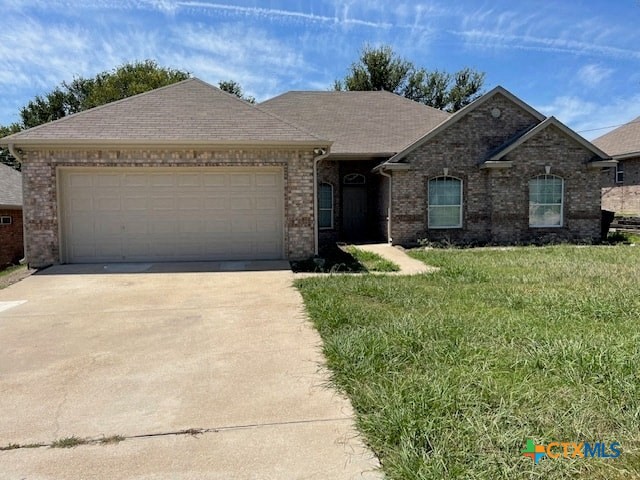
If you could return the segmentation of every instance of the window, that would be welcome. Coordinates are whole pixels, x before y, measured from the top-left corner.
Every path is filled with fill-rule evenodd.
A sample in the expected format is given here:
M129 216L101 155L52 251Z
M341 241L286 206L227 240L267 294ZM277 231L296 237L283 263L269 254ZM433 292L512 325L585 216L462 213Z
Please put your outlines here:
M624 164L619 161L616 165L615 174L615 182L618 183L623 183L624 179L624 169L623 165Z
M462 180L453 177L444 176L431 179L428 183L428 228L458 228L462 227Z
M321 183L319 187L318 196L318 224L319 228L324 228L328 229L333 228L333 186L328 183Z
M366 178L364 175L356 173L352 173L345 175L343 178L343 184L348 185L364 185L366 182Z
M541 175L530 180L529 185L529 223L530 227L558 227L562 226L563 211L563 194L564 182L562 178L551 175Z
M1 216L0 219L0 224L4 225L8 225L12 223L12 217L10 216Z

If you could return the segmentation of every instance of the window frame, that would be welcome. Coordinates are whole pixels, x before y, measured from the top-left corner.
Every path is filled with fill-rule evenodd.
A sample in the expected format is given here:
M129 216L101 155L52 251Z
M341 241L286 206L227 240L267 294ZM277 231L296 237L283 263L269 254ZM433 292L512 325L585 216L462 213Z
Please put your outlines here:
M329 230L334 228L334 187L332 183L326 182L320 182L318 189L318 220L317 218L318 229L323 230ZM329 187L330 191L330 195L331 201L330 207L321 207L321 194L323 187ZM330 225L326 226L321 225L320 221L321 217L320 212L323 211L330 211Z
M624 167L622 162L618 161L618 162L615 167L615 182L616 184L620 184L624 183Z
M542 174L531 178L528 183L528 187L529 193L528 192L529 218L529 228L560 228L564 227L564 213L565 191L565 182L564 178L557 175L547 174ZM561 188L560 195L560 203L532 203L532 196L531 185L534 180L537 180L541 178L548 179L559 179ZM542 206L560 206L560 210L559 214L560 220L558 224L532 224L531 205Z
M13 224L13 220L11 216L9 215L4 215L0 216L0 225L9 225Z
M464 182L461 178L449 175L442 175L430 178L427 182L427 225L428 229L436 229L440 230L445 229L458 229L463 228L463 217L464 195ZM430 201L431 186L433 181L436 181L440 179L445 179L459 181L460 199L459 204L453 205L432 205ZM456 225L438 226L431 226L431 213L432 209L437 209L443 207L448 208L455 207L459 208L458 222Z

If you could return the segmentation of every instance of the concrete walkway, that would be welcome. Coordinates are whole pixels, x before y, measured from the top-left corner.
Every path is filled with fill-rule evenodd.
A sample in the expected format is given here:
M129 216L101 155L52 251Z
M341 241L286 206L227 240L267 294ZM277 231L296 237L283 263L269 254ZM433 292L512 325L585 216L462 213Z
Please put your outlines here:
M375 457L363 445L355 431L350 403L327 386L319 337L307 319L299 293L292 287L293 275L286 262L277 265L243 265L255 271L243 271L240 264L209 265L201 264L170 265L136 264L55 267L0 290L0 414L0 447L15 444L22 447L0 452L0 478L57 479L99 478L120 479L380 479ZM93 441L73 448L50 448L53 441L74 437ZM99 444L100 438L123 437L119 443ZM38 448L29 448L30 444L44 444Z
M412 258L407 255L402 247L393 246L386 243L370 244L354 245L358 249L371 252L377 254L390 261L396 264L400 267L400 271L391 273L397 275L412 275L433 272L439 270L435 267L429 266L418 260Z

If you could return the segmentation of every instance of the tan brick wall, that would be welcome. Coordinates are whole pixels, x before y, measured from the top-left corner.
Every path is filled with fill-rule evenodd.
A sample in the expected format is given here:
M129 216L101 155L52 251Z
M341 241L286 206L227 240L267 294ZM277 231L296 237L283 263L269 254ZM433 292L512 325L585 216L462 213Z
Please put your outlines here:
M608 210L616 212L618 214L632 216L640 216L640 157L622 160L619 161L623 164L624 173L623 183L615 183L615 168L613 168L603 174L602 195L602 208Z
M282 167L284 172L285 208L285 251L289 259L301 259L312 255L314 250L313 207L313 150L256 149L211 150L182 149L178 150L54 150L26 151L23 166L24 211L27 255L28 263L35 268L60 263L58 227L59 219L57 197L57 167L66 166L99 167L155 167L272 166Z
M16 263L23 258L24 254L23 243L23 218L21 209L0 209L0 217L5 217L7 216L11 218L11 224L0 224L0 267Z
M514 168L503 170L480 169L479 165L489 154L519 133L538 123L537 119L499 94L485 103L410 154L407 159L411 166L410 171L393 173L392 239L395 244L411 244L420 239L447 240L456 243L506 243L557 240L590 240L599 236L600 218L599 171L587 169L586 163L593 155L554 127L550 127L540 134L517 148L503 160L513 160ZM546 229L530 228L528 224L528 183L530 178L545 173L544 166L550 166L552 174L562 176L565 181L564 227ZM427 185L429 179L443 174L446 167L449 175L463 180L463 227L458 229L427 229ZM500 118L494 118L490 111L496 107L501 110Z

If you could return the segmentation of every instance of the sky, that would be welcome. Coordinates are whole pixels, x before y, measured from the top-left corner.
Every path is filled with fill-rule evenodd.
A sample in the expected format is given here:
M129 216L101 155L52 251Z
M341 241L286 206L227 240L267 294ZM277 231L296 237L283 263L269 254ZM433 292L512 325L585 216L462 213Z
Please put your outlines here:
M454 72L467 66L486 73L485 92L500 84L544 114L554 116L590 140L640 115L640 0L484 0L263 0L0 0L3 27L0 31L0 126L19 121L19 109L36 95L50 92L54 87L77 76L89 77L131 61L153 59L163 66L185 70L203 80L216 85L220 80L235 80L259 102L289 90L329 90L335 79L343 78L365 45L390 45L399 55L426 69Z

